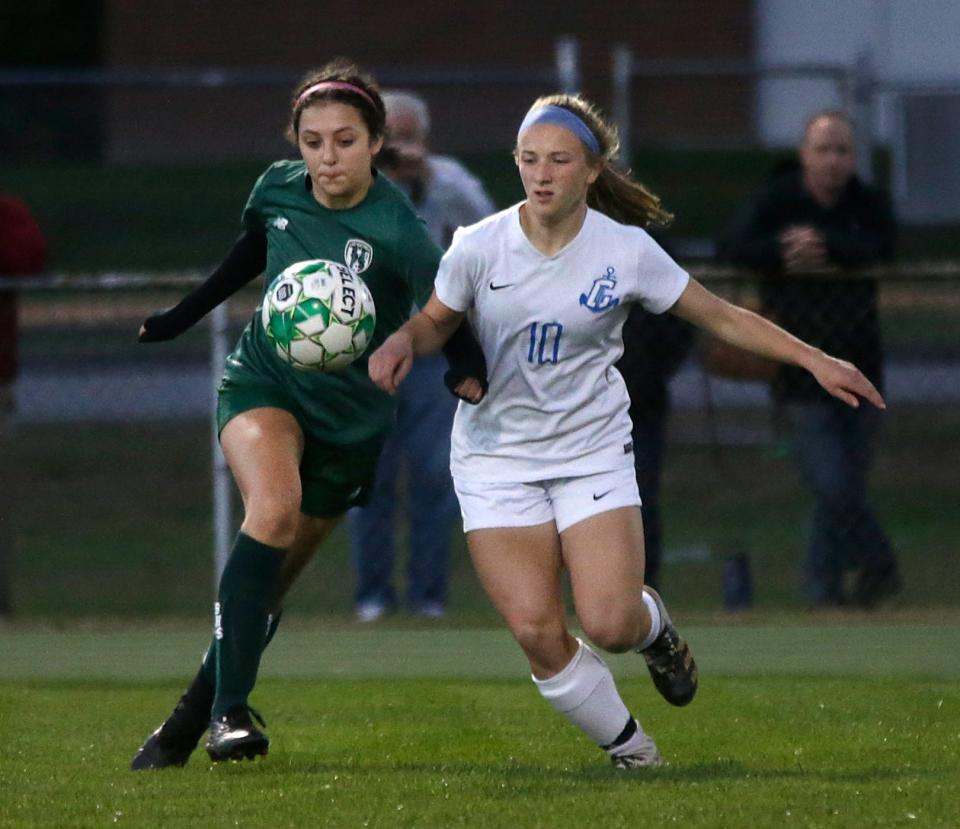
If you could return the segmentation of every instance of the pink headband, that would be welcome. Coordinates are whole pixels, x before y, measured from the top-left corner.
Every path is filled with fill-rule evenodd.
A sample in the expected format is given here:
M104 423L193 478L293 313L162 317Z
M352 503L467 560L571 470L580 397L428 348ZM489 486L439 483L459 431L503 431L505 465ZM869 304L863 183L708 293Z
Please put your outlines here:
M299 108L309 96L316 92L324 90L339 90L352 92L360 96L365 100L376 110L377 107L372 97L364 90L358 86L345 81L325 80L312 85L307 88L298 96L295 107Z

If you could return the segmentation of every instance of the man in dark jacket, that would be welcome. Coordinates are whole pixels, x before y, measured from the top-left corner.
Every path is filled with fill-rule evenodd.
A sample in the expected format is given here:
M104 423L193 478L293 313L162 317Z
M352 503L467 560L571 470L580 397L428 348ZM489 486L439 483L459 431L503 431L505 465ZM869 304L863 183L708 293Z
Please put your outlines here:
M720 254L726 261L755 269L762 274L761 296L765 312L793 334L833 355L854 362L882 392L883 359L875 280L860 278L855 271L860 267L892 260L896 227L888 199L856 177L852 124L842 112L821 112L809 120L799 152L799 165L781 172L748 206L720 245ZM792 449L802 477L814 495L813 518L805 571L809 601L817 607L845 604L844 571L858 570L851 599L861 606L870 606L902 589L899 571L891 546L868 501L867 478L881 412L870 407L850 409L827 395L800 368L781 367L773 383L774 399L781 404L792 431Z

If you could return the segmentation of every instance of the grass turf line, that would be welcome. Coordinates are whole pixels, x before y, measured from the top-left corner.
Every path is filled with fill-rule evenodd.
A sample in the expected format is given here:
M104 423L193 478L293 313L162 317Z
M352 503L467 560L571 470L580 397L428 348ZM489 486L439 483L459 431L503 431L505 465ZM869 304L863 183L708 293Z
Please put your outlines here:
M678 621L691 647L705 677L762 674L960 679L960 625L855 624L848 620L843 623L801 626L777 624L695 626ZM505 629L346 629L306 628L290 620L264 654L261 676L332 679L446 677L450 678L509 679L526 676L527 664ZM190 631L59 632L0 630L0 681L65 680L141 682L188 681L209 641L209 631L197 627ZM646 676L642 661L626 655L607 658L617 677Z

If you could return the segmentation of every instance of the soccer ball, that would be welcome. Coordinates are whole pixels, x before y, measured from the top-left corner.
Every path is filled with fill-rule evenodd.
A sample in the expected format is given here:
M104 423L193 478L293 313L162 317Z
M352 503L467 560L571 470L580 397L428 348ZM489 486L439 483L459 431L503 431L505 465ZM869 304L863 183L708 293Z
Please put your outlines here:
M375 326L375 305L367 286L353 271L343 264L326 260L307 260L290 265L274 278L265 295L261 309L261 321L268 340L282 360L299 369L329 372L344 369L364 352L372 337Z

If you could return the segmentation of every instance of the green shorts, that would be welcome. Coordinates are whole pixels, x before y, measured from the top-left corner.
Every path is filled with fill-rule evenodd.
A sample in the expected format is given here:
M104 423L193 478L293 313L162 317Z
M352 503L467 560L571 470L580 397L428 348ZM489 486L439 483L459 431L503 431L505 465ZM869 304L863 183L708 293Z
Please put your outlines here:
M297 420L304 432L305 446L300 465L300 476L302 489L301 512L314 517L327 518L340 516L352 507L365 505L371 497L379 458L385 439L385 435L354 445L336 445L319 439L307 430L303 414L296 402L279 387L268 385L258 386L233 384L225 380L218 389L217 420L218 435L230 420L243 412L262 407L280 408L291 413Z

